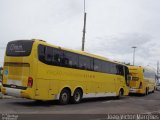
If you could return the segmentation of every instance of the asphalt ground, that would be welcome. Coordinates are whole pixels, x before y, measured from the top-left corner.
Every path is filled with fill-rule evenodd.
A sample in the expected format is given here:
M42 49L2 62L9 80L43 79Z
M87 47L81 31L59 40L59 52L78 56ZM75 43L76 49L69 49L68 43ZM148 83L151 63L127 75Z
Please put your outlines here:
M135 120L137 115L152 115L153 120L157 120L160 119L160 91L156 91L155 93L152 93L146 96L131 94L133 95L123 97L123 98L118 100L112 97L107 98L85 99L79 104L77 104L59 105L58 101L51 101L39 102L32 100L24 99L20 98L16 98L8 96L3 96L3 99L0 99L0 114L1 114L0 118L4 120L4 119L9 117L11 119L15 118L18 116L17 120L30 119L35 119L35 118L40 120L43 119L48 120L52 119L59 120L68 120L72 119L81 120L106 120L113 119L111 120L121 119L121 117L117 117L123 115L130 115L130 120ZM127 116L125 119L129 119ZM146 119L148 119L147 116Z

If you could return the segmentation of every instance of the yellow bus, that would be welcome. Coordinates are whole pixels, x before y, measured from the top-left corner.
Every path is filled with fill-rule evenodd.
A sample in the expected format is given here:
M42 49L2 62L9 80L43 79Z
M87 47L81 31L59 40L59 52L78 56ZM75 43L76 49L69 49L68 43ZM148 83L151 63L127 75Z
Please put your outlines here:
M108 59L81 51L67 49L49 44L44 41L35 39L33 40L21 40L13 41L9 42L6 49L6 53L4 61L3 83L2 92L3 94L36 100L54 100L58 99L61 104L66 104L70 102L76 103L80 102L82 98L94 97L98 97L115 96L120 97L123 95L128 95L129 91L127 84L127 78L129 74L128 67L122 64L108 60Z
M130 89L130 93L136 93L146 95L148 95L149 92L154 92L156 87L156 73L151 68L138 66L128 66L129 68L129 72L132 77L132 78L129 83Z

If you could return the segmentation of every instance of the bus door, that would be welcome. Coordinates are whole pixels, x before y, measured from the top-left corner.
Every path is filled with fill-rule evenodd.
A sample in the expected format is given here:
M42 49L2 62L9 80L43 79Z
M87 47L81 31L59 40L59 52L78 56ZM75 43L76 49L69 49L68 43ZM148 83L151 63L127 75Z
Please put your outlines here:
M116 75L117 73L115 81L116 87L116 91L120 92L119 91L119 89L123 87L125 87L126 82L125 84L126 80L125 82L125 70L123 66L121 65L116 65L117 70Z
M118 74L117 78L116 82L117 80L116 85L117 83L116 88L118 91L121 87L125 87L124 84L124 77L119 75Z

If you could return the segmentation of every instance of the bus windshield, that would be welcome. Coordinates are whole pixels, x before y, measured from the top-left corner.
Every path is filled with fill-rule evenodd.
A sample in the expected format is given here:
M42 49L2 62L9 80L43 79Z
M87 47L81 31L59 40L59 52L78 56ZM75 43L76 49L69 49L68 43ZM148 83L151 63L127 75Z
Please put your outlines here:
M12 41L8 43L6 51L6 55L9 56L29 56L30 55L33 43L33 41L31 40L18 40L16 41Z

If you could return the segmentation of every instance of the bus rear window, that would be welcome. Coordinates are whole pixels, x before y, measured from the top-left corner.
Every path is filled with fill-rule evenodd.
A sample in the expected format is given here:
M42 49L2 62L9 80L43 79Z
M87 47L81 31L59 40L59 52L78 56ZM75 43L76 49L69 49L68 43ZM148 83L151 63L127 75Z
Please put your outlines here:
M29 56L31 52L32 48L33 42L32 40L18 40L16 41L12 41L8 43L6 51L6 55L9 56Z

